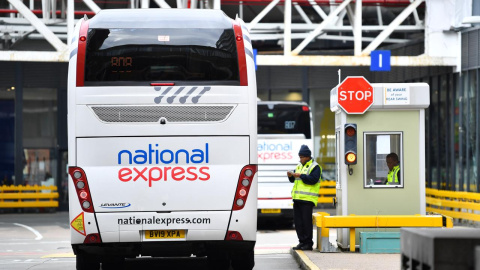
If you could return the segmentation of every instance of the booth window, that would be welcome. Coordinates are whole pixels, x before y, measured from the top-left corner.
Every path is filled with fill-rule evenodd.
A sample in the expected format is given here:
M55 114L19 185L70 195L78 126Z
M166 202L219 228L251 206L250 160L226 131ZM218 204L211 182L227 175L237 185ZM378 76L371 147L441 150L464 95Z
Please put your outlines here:
M364 168L364 188L398 188L404 186L404 180L403 153L403 132L364 132L364 161L365 159ZM392 167L392 176L389 182L388 175L390 170L387 164L387 156L391 154L389 160L394 160L395 153L398 157L398 162L397 164L390 162ZM394 174L398 175L396 178Z

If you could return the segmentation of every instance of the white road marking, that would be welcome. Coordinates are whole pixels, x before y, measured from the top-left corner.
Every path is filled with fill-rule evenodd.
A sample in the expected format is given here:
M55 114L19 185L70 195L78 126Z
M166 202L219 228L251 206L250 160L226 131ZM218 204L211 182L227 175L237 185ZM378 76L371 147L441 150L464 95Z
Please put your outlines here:
M37 237L36 236L35 240L41 240L43 237L38 231L29 226L22 224L16 223L12 223L15 225L23 227L29 230L34 233Z
M63 243L68 244L66 243L70 244L70 241L44 241L36 243L28 242L11 242L7 244L10 245L36 245L53 244L61 244ZM14 239L20 241L25 241L25 239Z

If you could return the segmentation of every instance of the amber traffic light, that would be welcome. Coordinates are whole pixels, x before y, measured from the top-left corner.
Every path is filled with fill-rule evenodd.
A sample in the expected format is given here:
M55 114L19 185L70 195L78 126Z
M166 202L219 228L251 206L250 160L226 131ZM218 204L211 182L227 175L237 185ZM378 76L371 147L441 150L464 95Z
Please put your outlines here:
M352 165L357 163L357 125L355 124L345 124L344 129L345 138L344 142L345 164L350 165Z

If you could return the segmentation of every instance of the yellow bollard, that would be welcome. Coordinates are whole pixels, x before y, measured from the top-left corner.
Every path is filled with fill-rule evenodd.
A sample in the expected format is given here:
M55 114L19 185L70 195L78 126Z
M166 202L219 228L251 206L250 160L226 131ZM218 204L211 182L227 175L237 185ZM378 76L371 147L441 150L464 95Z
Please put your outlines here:
M351 252L355 252L355 228L350 228L350 250Z
M337 252L337 250L329 241L329 228L325 227L324 218L330 216L330 214L325 212L318 212L313 214L314 222L314 223L317 227L317 249L321 252Z
M355 228L353 227L354 228L350 228L350 252L355 252L355 245L356 239L355 232ZM355 214L351 214L348 216L355 216Z

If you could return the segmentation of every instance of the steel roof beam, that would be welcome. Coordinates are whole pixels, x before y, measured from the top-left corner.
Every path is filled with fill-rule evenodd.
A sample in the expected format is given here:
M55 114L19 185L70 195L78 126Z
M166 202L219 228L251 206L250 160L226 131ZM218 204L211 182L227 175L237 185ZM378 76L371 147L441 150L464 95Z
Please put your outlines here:
M324 30L322 29L331 22L341 11L345 9L345 7L353 0L346 0L332 12L328 15L328 16L315 30L310 33L308 37L301 42L291 53L293 55L297 55L317 36Z
M312 24L311 20L309 19L307 15L303 10L301 6L299 6L297 2L293 2L294 7L296 10L300 15L307 25L308 24Z
M165 0L154 0L156 4L157 3L160 7L161 8L171 8L171 6L167 4Z
M67 51L62 52L44 51L38 52L40 51L0 51L0 61L6 61L39 62L68 62L68 56Z
M353 26L354 26L353 30L354 42L354 55L358 57L361 53L362 47L362 1L356 1L355 4L355 11L354 22Z
M364 55L369 55L371 51L375 50L396 28L397 27L425 0L415 0L394 19L387 28L380 33L375 40L370 43L362 52L361 55L366 56Z
M284 38L284 33L267 33L260 33L250 34L251 40L278 40ZM316 39L329 40L353 41L354 41L354 36L345 36L333 35L323 34L316 37ZM408 39L397 39L389 38L384 41L386 43L395 43L395 44L408 42ZM291 39L304 39L307 37L308 33L291 33ZM362 41L369 41L369 42L373 41L376 37L362 37Z
M284 23L257 23L255 28L249 32L254 32L258 30L267 29L271 29L280 30L284 29ZM395 30L401 32L423 31L426 29L422 26L410 25L399 25ZM291 23L292 30L307 30L311 31L318 27L318 24L314 24L310 25L311 24L297 23ZM352 26L348 25L340 26L330 25L324 28L323 31L333 31L352 32ZM362 31L381 31L385 30L388 26L370 25L362 25ZM247 26L250 24L246 22Z
M370 66L371 62L370 56L337 56L325 55L303 56L292 56L286 57L282 55L257 55L257 65L262 66ZM456 57L432 57L424 55L418 56L391 56L391 66L456 66L457 62Z
M83 0L83 1L87 6L88 8L97 14L101 9L100 8L97 4L92 1L94 0Z
M280 0L274 0L266 6L248 25L247 23L248 30L251 31L261 19L263 19L268 12L269 12L278 4Z
M34 14L19 0L8 0L13 7L18 10L20 14L25 17L38 32L42 34L45 38L57 51L62 52L67 50L67 45L60 40L38 17Z

